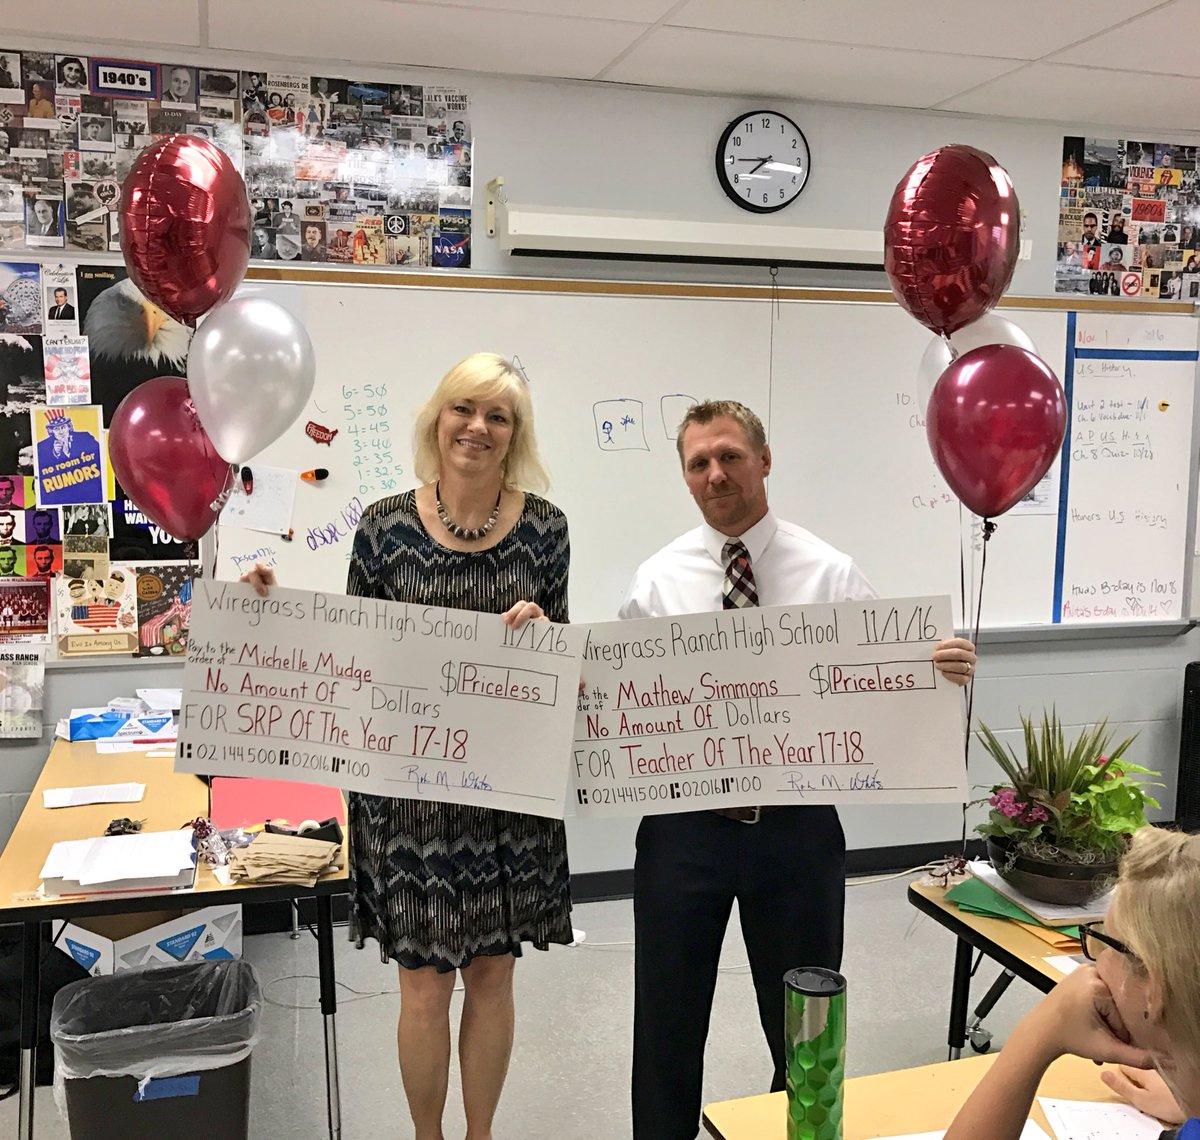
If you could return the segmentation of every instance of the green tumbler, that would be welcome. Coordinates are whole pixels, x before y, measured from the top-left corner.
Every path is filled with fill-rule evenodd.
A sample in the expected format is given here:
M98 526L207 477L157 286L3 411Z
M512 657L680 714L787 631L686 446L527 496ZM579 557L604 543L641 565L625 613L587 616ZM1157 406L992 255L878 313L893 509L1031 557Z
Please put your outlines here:
M846 1032L846 982L843 976L830 969L810 967L791 970L785 976L785 1032L786 1078L788 1099L787 1140L842 1140L843 1090Z

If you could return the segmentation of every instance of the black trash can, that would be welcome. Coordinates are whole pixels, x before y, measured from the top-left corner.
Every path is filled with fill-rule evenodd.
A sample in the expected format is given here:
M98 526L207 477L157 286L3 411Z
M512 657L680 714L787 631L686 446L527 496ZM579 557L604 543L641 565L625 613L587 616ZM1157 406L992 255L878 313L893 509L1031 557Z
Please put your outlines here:
M251 1052L257 1041L262 992L252 966L240 960L220 960L146 969L84 980L62 988L54 999L50 1034L55 1047L56 1099L65 1104L72 1140L119 1136L133 1140L196 1140L197 1135L235 1139L248 1137Z

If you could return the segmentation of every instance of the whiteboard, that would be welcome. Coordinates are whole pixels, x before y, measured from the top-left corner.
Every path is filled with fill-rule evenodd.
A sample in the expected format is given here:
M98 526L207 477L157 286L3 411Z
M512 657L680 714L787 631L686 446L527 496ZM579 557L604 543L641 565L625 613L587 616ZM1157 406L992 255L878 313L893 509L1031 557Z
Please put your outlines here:
M329 480L297 486L291 538L220 525L216 573L234 578L257 559L274 565L282 583L316 589L343 590L354 527L364 504L415 484L411 468L412 415L443 374L466 354L484 349L517 358L532 387L539 443L554 480L549 496L568 513L572 545L571 612L574 621L611 620L638 563L699 520L680 475L672 429L692 399L735 398L757 410L767 424L775 463L769 486L772 508L853 556L882 595L951 594L960 623L960 570L978 581L982 553L978 522L960 510L930 458L917 391L916 368L931 335L893 304L564 293L470 289L422 289L342 284L254 285L298 313L312 336L319 366L315 397L293 428L252 462L300 471L325 466ZM1060 376L1085 365L1072 338L1103 331L1110 341L1086 351L1145 352L1144 344L1191 359L1137 362L1134 399L1168 400L1148 456L1126 470L1061 460L1033 499L1002 518L989 548L982 622L990 627L1188 616L1185 598L1197 321L1187 316L1072 315L1062 311L1006 310ZM1073 587L1103 565L1103 572L1134 583L1177 582L1173 606L1104 612L1071 601ZM1071 523L1071 512L1119 488L1131 514L1171 496L1170 520L1130 557L1129 526L1105 520ZM1079 380L1077 400L1092 400L1090 377Z

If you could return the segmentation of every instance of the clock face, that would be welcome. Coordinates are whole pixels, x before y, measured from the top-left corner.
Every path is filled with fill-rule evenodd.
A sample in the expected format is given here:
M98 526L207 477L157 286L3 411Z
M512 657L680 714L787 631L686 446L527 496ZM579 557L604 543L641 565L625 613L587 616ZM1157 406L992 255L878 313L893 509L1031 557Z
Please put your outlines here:
M718 178L726 194L741 207L752 212L767 213L782 209L796 199L804 188L810 172L810 155L805 136L793 121L778 112L763 110L746 114L731 122L723 132L716 149L716 166Z

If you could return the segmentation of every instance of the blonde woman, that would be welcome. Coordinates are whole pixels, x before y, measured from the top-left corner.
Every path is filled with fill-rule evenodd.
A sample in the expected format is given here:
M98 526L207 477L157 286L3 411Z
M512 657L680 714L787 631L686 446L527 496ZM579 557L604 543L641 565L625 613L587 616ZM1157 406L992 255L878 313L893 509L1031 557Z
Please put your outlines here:
M1200 891L1200 838L1149 827L1137 831L1122 864L1116 895L1105 921L1082 927L1083 952L1095 965L1078 969L1061 982L1021 1022L946 1134L947 1140L1018 1140L1043 1073L1056 1058L1068 1053L1160 1074L1127 1086L1116 1069L1107 1082L1166 1119L1185 1119L1178 1140L1200 1139Z
M567 853L561 822L484 808L354 794L350 796L352 927L360 948L367 937L377 940L382 958L399 964L401 1003L398 1038L400 1068L417 1140L441 1140L450 1062L450 1001L458 974L465 988L459 1047L468 1140L489 1140L514 1038L513 967L526 942L540 949L572 940ZM537 618L566 622L569 549L566 517L532 490L545 488L548 478L537 451L528 386L512 364L498 355L479 353L464 359L445 376L416 418L413 462L421 486L368 506L355 535L347 594L497 613L514 628ZM246 577L263 593L275 579L262 567Z

